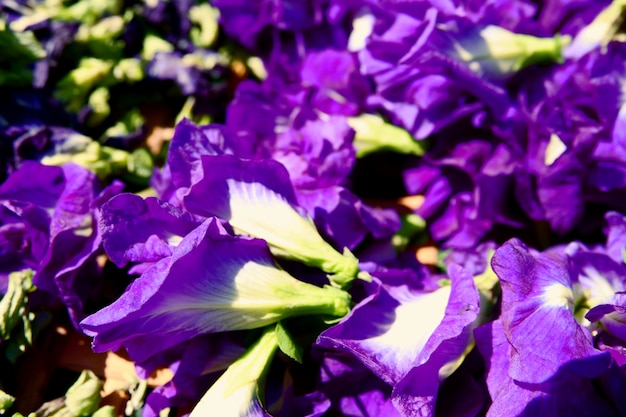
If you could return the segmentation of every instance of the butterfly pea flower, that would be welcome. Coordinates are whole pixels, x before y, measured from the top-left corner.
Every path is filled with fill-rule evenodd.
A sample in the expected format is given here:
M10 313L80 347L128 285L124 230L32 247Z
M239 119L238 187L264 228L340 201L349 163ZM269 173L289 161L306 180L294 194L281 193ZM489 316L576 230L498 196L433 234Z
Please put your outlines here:
M75 164L68 164L62 167L45 166L35 161L25 161L0 187L0 228L2 252L0 259L0 276L5 277L12 272L28 268L35 270L33 283L37 288L63 300L72 319L77 323L83 317L83 306L99 280L98 268L95 259L100 250L101 237L97 229L98 208L105 200L120 192L121 186L118 182L102 189L94 174ZM6 281L0 283L6 285Z
M238 148L239 144L232 139L233 135L227 126L216 124L199 126L184 117L176 126L168 151L166 165L160 170L155 170L151 183L158 197L178 207L182 207L182 200L192 183L197 182L202 175L202 168L201 159L202 155L216 155L236 153L249 156L245 145L242 145L243 150Z
M527 141L522 148L515 171L515 193L519 204L531 219L549 222L551 229L562 235L574 230L588 234L595 228L601 228L603 211L590 210L600 203L605 209L623 211L622 200L619 196L625 187L624 166L625 157L620 135L621 86L623 82L624 45L614 41L608 45L605 54L596 49L578 60L569 60L546 71L542 77L526 77L517 100L524 105L520 108Z
M616 337L622 342L626 342L626 293L622 291L623 292L616 293L607 300L589 310L589 311L584 317L591 322L600 322L601 324L602 330Z
M376 25L365 46L358 54L362 73L372 79L375 84L375 93L368 98L368 104L390 118L393 123L404 128L419 141L460 119L488 108L497 117L501 116L510 105L504 90L485 77L481 77L471 70L467 64L453 55L441 51L448 50L447 32L439 27L446 23L448 17L434 8L418 8L411 14L401 9L373 10L376 20L389 23Z
M129 353L141 350L141 355L145 357L201 334L259 328L291 316L314 314L341 317L350 310L350 296L343 291L329 286L322 288L299 281L275 266L266 244L262 240L230 236L216 218L210 218L184 237L172 251L172 256L161 259L143 273L118 300L82 321L81 326L87 334L94 337L93 346L97 352L115 350L124 344Z
M273 253L279 256L299 261L307 265L315 266L330 274L329 278L332 284L341 287L347 285L358 276L368 280L367 274L360 271L357 259L346 247L342 253L337 251L321 237L311 219L297 210L293 188L289 180L289 176L283 165L273 160L264 160L258 161L244 160L228 155L202 157L203 177L192 186L183 201L187 210L193 213L208 216L216 216L226 220L239 233L261 238L267 241Z
M620 357L619 346L623 346L626 341L626 300L624 296L626 288L626 266L622 260L615 261L606 254L604 247L588 249L581 244L572 243L566 248L573 274L577 278L574 287L574 294L576 301L576 309L575 314L577 321L587 327L592 333L595 341L602 350L602 344L608 343L611 347L607 350L614 356Z
M327 4L318 0L309 0L298 2L279 0L270 5L258 0L243 0L237 2L218 0L211 4L219 10L221 26L228 35L242 44L249 50L260 55L272 75L279 73L283 76L289 77L292 70L298 67L310 52L326 49L344 50L347 44L348 36L351 29L347 19L332 19L327 12Z
M447 248L456 249L468 249L474 247L482 240L497 232L498 226L521 227L524 219L515 214L515 208L510 202L509 190L515 180L516 154L506 145L490 139L468 138L446 144L449 148L445 154L434 153L403 172L405 187L409 194L414 195L420 194L424 196L424 203L414 211L426 220L432 237Z
M451 265L449 269L451 284L437 289L431 292L419 291L410 284L398 285L388 285L378 281L378 287L372 294L357 305L346 319L322 333L317 342L322 346L351 353L376 375L394 388L392 396L395 407L404 415L429 415L434 412L439 384L458 367L470 342L472 325L478 317L479 307L478 292L471 277L457 265ZM416 317L422 318L418 324Z
M508 376L517 381L536 384L545 382L562 370L588 378L596 377L605 372L610 363L610 355L595 348L591 332L577 321L575 314L575 302L574 283L567 265L567 258L558 248L544 253L539 253L527 247L517 239L512 239L496 250L492 260L492 267L499 279L502 290L502 308L501 319L503 328L512 347Z
M592 417L600 415L605 416L615 416L619 415L614 405L603 395L597 391L593 380L572 372L562 369L545 381L540 383L520 382L512 375L513 361L516 354L515 347L511 344L509 335L502 320L496 320L475 329L474 333L478 348L485 360L487 369L486 380L492 402L487 412L487 417L548 417L556 414ZM554 338L555 324L550 323L550 329L545 336L549 341ZM537 352L546 349L547 343L540 343L532 346ZM526 365L531 371L537 365L529 361Z
M270 158L281 162L287 169L295 191L297 204L306 211L322 234L336 247L353 249L367 237L382 238L390 237L400 226L399 218L393 211L367 205L349 189L350 175L356 161L353 139L354 133L344 115L344 109L325 107L318 99L319 94L327 94L334 99L353 89L352 74L323 73L318 80L313 80L313 69L327 57L331 60L339 59L343 64L339 64L340 72L344 70L344 58L322 52L305 61L301 74L302 82L289 83L286 87L269 81L259 84L250 81L242 83L237 90L236 95L227 112L227 125L232 133L233 142L239 144L236 155L244 158L257 159ZM247 116L250 111L261 112L262 116L252 119Z
M367 79L359 72L356 55L343 50L329 49L324 49L319 51L313 51L307 54L300 69L300 81L303 87L311 88L311 102L314 107L327 114L351 116L356 116L365 106L366 96L372 91Z

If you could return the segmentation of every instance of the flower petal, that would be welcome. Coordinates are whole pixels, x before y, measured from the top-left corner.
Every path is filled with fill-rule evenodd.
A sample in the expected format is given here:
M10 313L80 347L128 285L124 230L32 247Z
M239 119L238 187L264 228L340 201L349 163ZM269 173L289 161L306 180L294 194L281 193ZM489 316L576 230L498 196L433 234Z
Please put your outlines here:
M115 350L127 341L138 342L144 337L159 335L164 339L161 349L204 333L259 328L293 315L314 314L342 316L349 311L349 295L341 290L329 287L321 288L297 280L275 266L265 243L259 240L229 236L216 218L210 218L183 239L173 252L172 257L163 259L150 268L113 304L86 318L81 324L86 333L94 337L94 349L98 351Z

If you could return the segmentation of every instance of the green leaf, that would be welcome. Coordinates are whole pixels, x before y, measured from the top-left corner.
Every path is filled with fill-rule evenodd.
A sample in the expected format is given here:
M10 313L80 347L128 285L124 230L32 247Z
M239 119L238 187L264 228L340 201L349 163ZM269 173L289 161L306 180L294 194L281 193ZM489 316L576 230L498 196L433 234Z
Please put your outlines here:
M130 154L126 151L102 145L100 143L81 135L76 135L75 145L61 152L42 158L41 163L48 165L55 165L59 166L71 162L80 165L93 172L102 180L106 180L112 176L122 175L126 171L127 161Z
M37 40L32 31L15 32L8 28L0 18L0 48L2 48L2 54L0 54L0 62L12 64L16 63L25 64L32 63L47 56L45 50Z
M82 58L77 68L71 71L57 83L56 89L53 96L65 104L67 110L77 112L83 108L87 102L87 98L96 87L109 85L113 81L112 70L114 63L91 57Z
M61 20L74 20L93 25L100 21L104 15L116 15L121 12L123 4L122 0L81 0L68 7L64 7L60 9L54 14L54 18Z
M10 339L12 330L22 321L26 310L26 305L28 298L27 294L35 289L32 283L33 270L23 270L25 271L14 272L9 275L9 280L7 292L0 301L0 338L5 340Z
M146 61L152 60L157 53L162 52L170 52L174 50L174 46L170 43L157 35L152 33L148 33L145 37L143 46L141 54L141 58Z
M9 409L13 404L16 398L8 394L1 390L0 391L0 415L1 415Z
M127 112L119 119L117 123L106 130L101 139L104 143L108 138L124 136L133 133L143 125L145 121L139 110L135 108Z
M295 342L292 336L282 323L283 322L278 322L276 326L275 333L277 338L278 344L279 349L288 356L293 359L298 363L302 363L303 350L301 346Z
M87 123L88 126L93 127L98 125L104 121L109 115L111 111L109 104L110 96L109 89L106 87L98 87L89 95L88 104L91 108L91 112L88 118Z
M36 61L45 57L46 53L31 31L22 32L15 32L7 28L4 21L0 19L0 55L0 86L5 85L13 86L26 85L32 83L32 69L28 66Z
M52 320L52 314L47 311L43 311L36 313L30 312L24 314L19 326L14 329L9 340L4 344L4 355L10 363L15 363L18 357L26 351L28 347L32 346L34 340L43 328L45 328Z
M154 167L154 162L150 153L146 148L138 148L130 154L127 163L127 167L128 175L124 178L136 184L143 185L147 185L152 175Z

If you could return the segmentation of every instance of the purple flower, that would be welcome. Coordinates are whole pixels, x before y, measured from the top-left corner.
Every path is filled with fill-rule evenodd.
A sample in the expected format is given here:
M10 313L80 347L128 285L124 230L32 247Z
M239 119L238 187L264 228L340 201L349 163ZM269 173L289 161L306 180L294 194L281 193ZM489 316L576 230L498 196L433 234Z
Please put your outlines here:
M261 85L242 83L228 110L227 124L240 143L252 144L253 155L237 152L240 157L271 158L280 161L288 170L299 204L331 241L340 247L355 248L369 233L375 237L388 237L399 228L399 218L390 211L367 207L347 189L350 173L355 163L354 132L349 126L342 109L323 107L329 102L319 103L320 94L347 105L352 102L346 100L355 89L352 74L334 75L341 79L337 81L330 75L321 74L321 80L316 80L303 68L302 78L317 86L291 84L282 89L266 81ZM327 51L315 56L317 63L328 56L340 58L342 62L352 60L348 55ZM258 117L249 118L250 111L262 114ZM338 111L326 116L319 111Z
M152 197L145 200L136 195L126 193L116 196L103 205L100 221L100 229L103 236L103 246L108 256L117 266L122 267L129 262L147 263L149 265L172 255L172 250L180 241L185 236L198 226L201 222L189 214L176 207Z
M316 313L342 316L348 312L348 294L333 288L321 288L301 282L276 267L264 241L230 236L215 218L210 218L201 225L185 236L172 252L172 256L161 259L143 273L117 301L82 321L81 326L87 334L94 337L93 348L99 352L117 349L123 344L135 360L141 361L158 352L199 335L226 331L259 328L290 316Z
M181 206L183 197L192 183L197 181L202 174L201 169L201 155L220 155L224 153L231 153L231 147L235 146L229 139L228 129L223 126L214 124L206 126L198 126L186 119L182 119L176 126L171 143L168 149L167 162L161 171L156 171L151 180L159 198L177 206Z
M512 344L502 321L497 320L475 329L476 343L487 364L487 384L493 402L490 407L487 416L491 417L536 416L571 415L590 416L614 416L618 415L614 408L597 392L591 380L563 369L560 370L549 379L540 383L532 383L519 381L511 376L513 366L512 361L516 354L516 349ZM533 368L537 365L530 361L526 366ZM546 345L535 345L535 349L540 350Z
M71 318L77 323L83 315L84 304L98 283L95 257L99 252L101 237L97 229L98 208L104 201L120 191L120 184L115 184L102 191L94 174L77 165L69 164L63 167L48 167L35 162L27 161L0 186L2 229L1 273L5 278L2 286L6 286L6 277L11 272L27 268L35 270L33 282L37 287L60 298L67 307Z
M447 248L468 249L497 232L497 226L520 227L524 224L511 201L512 188L514 184L514 171L517 164L514 153L508 145L485 139L472 139L460 141L450 141L445 137L437 137L438 141L417 166L404 171L404 183L409 194L423 194L426 200L415 212L429 222L429 228L433 238Z
M354 150L350 142L353 134L344 117L336 116L324 121L319 119L305 122L299 129L286 127L284 132L274 136L275 122L266 117L258 118L263 122L269 121L268 126L249 125L226 127L218 125L199 127L184 119L177 127L169 151L167 164L153 180L161 198L203 219L214 214L226 220L232 220L229 205L234 204L242 209L254 202L262 203L255 194L262 191L261 185L253 185L254 193L242 195L240 191L221 189L207 194L206 187L213 187L230 177L253 175L240 183L245 191L247 182L270 182L264 185L277 195L275 201L286 199L282 207L293 214L299 211L299 216L284 217L279 225L270 221L279 219L273 214L264 217L265 231L256 230L257 236L269 239L270 233L285 232L284 222L290 218L310 230L306 233L294 232L300 239L316 233L306 216L310 216L324 237L340 248L355 248L369 233L378 239L391 236L399 226L398 216L391 211L369 207L344 188L354 160ZM253 161L235 163L236 159L223 154L233 154ZM322 250L330 254L328 245L316 238L319 245L327 248ZM295 250L283 250L292 257L298 256ZM262 198L263 204L255 208L268 207L266 197ZM236 113L249 108L238 104ZM226 201L232 198L238 198L243 205L238 206L236 201ZM287 206L303 207L294 211ZM289 172L288 178L282 171L286 168ZM238 216L234 221L240 221L244 217ZM267 112L279 111L270 107ZM273 251L279 250L272 242ZM249 139L259 134L258 139ZM245 233L254 234L251 229ZM279 164L266 158L277 160Z
M356 56L346 51L342 51L329 49L307 54L302 66L300 73L301 82L304 87L313 87L312 92L311 104L316 108L328 114L356 115L362 107L367 95L370 91L370 87L366 79L360 74Z
M479 308L478 293L471 278L457 265L452 265L449 270L452 285L429 292L418 291L406 283L397 287L378 282L372 294L358 304L341 323L323 332L318 339L319 345L350 352L375 374L394 388L392 397L394 405L404 415L428 415L434 411L438 389L442 379L453 372L446 367L459 360L469 343L471 325L476 320ZM415 322L416 316L422 318L418 326Z
M376 93L368 99L368 103L391 117L392 121L405 128L418 139L423 139L460 119L472 116L475 125L481 125L486 111L497 119L504 116L511 103L506 93L498 84L520 68L541 58L544 53L549 56L560 48L551 45L559 40L540 39L515 34L499 26L477 25L464 17L451 15L452 10L440 10L429 8L424 4L414 3L414 7L404 9L399 5L384 8L376 7L371 10L376 22L364 49L360 51L359 56L363 73L371 77L376 85ZM510 52L525 43L529 44L511 59ZM508 51L500 56L498 51Z
M309 0L303 1L283 0L272 2L260 0L241 0L236 2L220 0L213 3L220 11L220 22L227 33L264 59L272 73L281 73L288 78L290 70L297 66L309 52L329 48L346 49L350 27L349 18L338 19L327 15L327 0Z
M555 250L540 254L528 248L515 238L497 249L492 260L492 266L502 285L502 309L501 318L503 329L512 348L508 373L510 377L519 382L537 384L547 381L561 370L565 370L587 378L595 377L605 372L610 362L610 357L594 347L591 332L577 322L574 313L574 305L575 301L572 280L565 256Z
M229 155L202 157L203 177L193 185L184 199L184 205L190 212L206 216L216 216L226 220L237 232L265 239L274 253L286 258L296 260L308 265L319 267L324 271L333 274L328 277L334 285L345 286L359 274L358 261L346 247L341 254L330 246L319 234L310 218L302 213L295 204L295 197L288 173L282 165L272 160L251 161L239 159Z
M519 203L530 217L537 220L547 220L553 230L562 235L574 230L590 233L601 225L604 210L624 210L621 203L626 183L624 166L625 160L619 127L622 102L620 91L622 81L624 46L614 42L608 45L606 54L596 50L577 61L570 61L538 77L528 78L523 85L519 98L523 123L527 125L527 143L516 174L516 192ZM603 210L591 210L599 205Z
M585 318L591 322L600 322L603 330L619 339L623 342L626 342L626 292L622 291L613 295L610 299L604 301L600 304L590 309Z

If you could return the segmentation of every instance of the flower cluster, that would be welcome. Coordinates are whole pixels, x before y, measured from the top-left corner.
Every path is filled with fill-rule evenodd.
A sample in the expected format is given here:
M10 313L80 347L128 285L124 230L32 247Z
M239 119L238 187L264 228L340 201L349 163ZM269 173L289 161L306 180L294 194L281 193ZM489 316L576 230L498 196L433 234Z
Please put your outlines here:
M94 353L123 352L135 369L138 386L166 369L169 378L133 395L119 415L168 416L402 416L625 416L626 410L626 278L626 52L621 25L625 1L504 0L343 0L148 1L138 4L81 0L64 3L11 1L0 7L0 43L14 54L0 70L0 88L6 91L0 112L0 205L0 349L13 363L46 327L44 312L63 311L74 330L89 337ZM115 416L112 406L99 407L97 376L85 372L58 402L38 409L40 415ZM144 106L176 113L157 127L171 128L165 152L151 147L143 134L151 127ZM7 393L0 391L0 409L28 410ZM78 389L91 393L74 401ZM172 102L151 103L158 96Z

